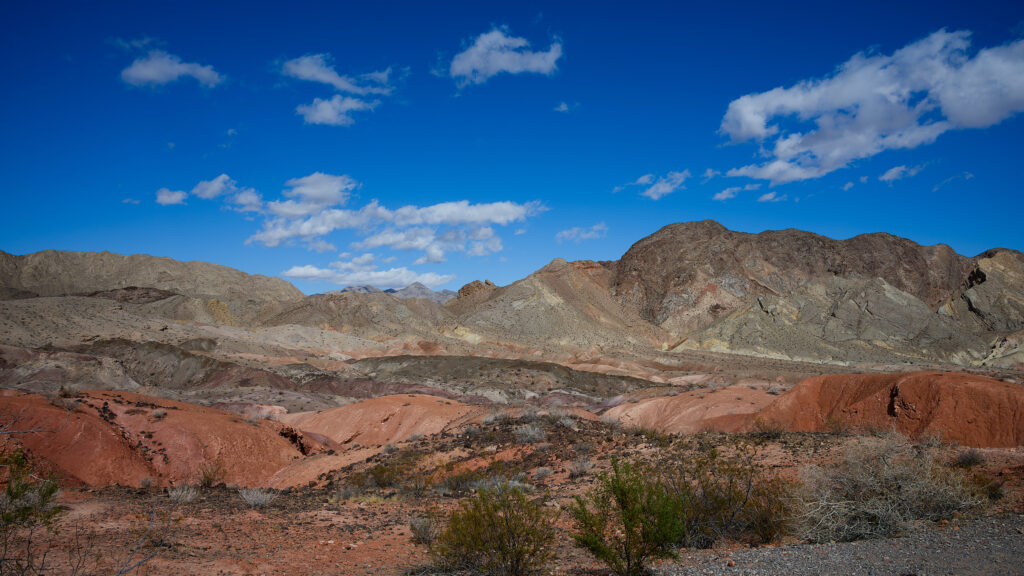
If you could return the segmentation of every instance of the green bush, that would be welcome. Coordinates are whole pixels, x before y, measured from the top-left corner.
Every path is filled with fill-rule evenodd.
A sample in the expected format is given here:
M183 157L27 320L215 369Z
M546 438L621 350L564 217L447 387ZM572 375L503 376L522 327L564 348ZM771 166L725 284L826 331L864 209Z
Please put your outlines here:
M729 454L723 454L717 447L708 449L691 458L681 458L675 466L667 466L664 478L670 490L680 501L680 505L687 519L686 529L679 543L688 547L709 548L722 538L737 540L746 539L756 544L770 542L787 532L790 526L790 484L767 474L755 463L756 452L749 444L738 443L729 448Z
M620 576L637 576L645 573L648 559L675 556L671 546L686 532L687 520L680 505L681 501L668 491L663 482L651 481L653 473L648 469L613 460L611 473L603 473L598 478L598 485L583 497L577 496L570 510L578 529L573 537L577 545L588 550Z
M552 546L555 534L553 523L558 511L546 509L541 502L530 500L521 490L513 488L499 488L491 490L483 490L462 504L460 509L451 514L445 528L436 539L430 553L448 568L470 570L474 572L507 576L523 576L538 572L553 556Z

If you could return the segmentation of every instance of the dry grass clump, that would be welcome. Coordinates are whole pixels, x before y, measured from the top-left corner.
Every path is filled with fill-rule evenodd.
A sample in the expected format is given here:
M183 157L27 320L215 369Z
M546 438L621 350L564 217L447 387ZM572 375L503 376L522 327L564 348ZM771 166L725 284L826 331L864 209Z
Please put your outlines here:
M593 463L589 458L581 457L574 460L568 464L567 469L569 473L569 478L574 480L586 476L593 467Z
M546 439L546 434L543 428L537 424L524 424L524 425L516 427L513 432L517 441L521 444L537 443Z
M198 492L195 487L184 483L183 485L175 486L168 489L167 493L172 502L179 504L184 504L193 502L198 497Z
M250 508L261 508L270 504L277 496L276 492L259 488L240 488L237 493Z
M198 480L201 487L206 488L212 487L222 482L226 475L226 471L223 462L217 458L213 460L209 460L200 464L197 470Z
M985 455L979 450L975 448L969 448L958 453L954 461L954 465L961 468L971 468L984 465L986 461Z
M981 505L984 500L962 470L940 466L932 451L925 447L913 447L904 437L894 434L883 438L867 438L846 450L841 461L829 466L811 466L805 470L802 489L797 493L799 531L804 538L812 542L845 541L891 537L907 531L917 522L923 520L948 520L955 514Z

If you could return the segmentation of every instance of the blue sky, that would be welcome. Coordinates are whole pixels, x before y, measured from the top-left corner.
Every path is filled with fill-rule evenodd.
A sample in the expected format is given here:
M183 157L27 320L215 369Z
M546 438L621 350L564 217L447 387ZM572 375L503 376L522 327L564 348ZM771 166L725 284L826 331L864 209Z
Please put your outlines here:
M969 256L996 245L1024 250L1024 204L1019 167L1024 157L1024 4L1019 2L835 3L702 3L624 2L306 3L296 7L265 3L35 3L0 6L0 62L5 80L0 96L0 171L4 179L0 249L17 254L49 249L141 253L214 262L256 273L286 277L307 293L353 284L403 285L415 280L452 289L479 277L507 284L555 259L617 259L631 244L668 223L711 218L742 232L796 227L839 238L881 230L925 244L946 243Z

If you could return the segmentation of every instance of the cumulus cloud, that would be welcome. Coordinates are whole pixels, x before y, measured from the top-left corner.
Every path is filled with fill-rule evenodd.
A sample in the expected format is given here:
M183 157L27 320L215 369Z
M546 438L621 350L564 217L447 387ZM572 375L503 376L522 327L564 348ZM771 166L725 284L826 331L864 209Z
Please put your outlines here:
M727 175L769 180L774 184L816 178L886 150L913 148L933 142L940 134L953 129L982 128L994 125L1024 109L1024 40L978 51L973 57L968 54L970 32L941 30L889 54L857 53L827 78L802 81L788 88L779 87L765 92L745 95L731 102L721 124L721 131L733 142L757 141L764 148L768 161L729 170Z
M355 111L372 110L379 104L378 100L366 101L355 98L335 95L329 99L315 98L311 104L299 105L296 109L296 113L302 116L306 124L314 124L338 126L348 126L355 122L350 113Z
M270 213L281 217L296 218L307 216L321 211L328 207L345 205L349 197L349 193L359 187L359 183L348 175L332 175L319 172L307 176L286 181L288 188L282 193L288 200L267 202L267 208Z
M557 68L557 62L562 55L562 44L554 40L547 51L529 51L530 44L526 39L511 36L507 28L496 28L477 37L469 47L455 56L449 67L449 74L461 88L470 84L482 84L494 76L503 73L515 74L524 73L553 74Z
M900 179L912 177L919 173L924 167L923 165L908 167L905 165L899 165L887 170L883 175L879 176L879 180L884 182L891 183Z
M192 77L205 87L212 87L222 82L223 78L214 70L212 66L186 62L182 62L178 56L159 50L152 50L145 56L137 58L126 68L122 70L121 77L123 81L134 86L158 86L173 82L185 77Z
M582 241L601 238L606 235L608 228L604 222L600 222L588 228L579 227L575 227L565 230L560 231L555 235L555 239L560 243L564 241L571 241L578 243Z
M203 199L212 199L227 193L233 192L237 190L236 182L230 178L227 174L222 174L209 181L201 181L192 189L191 194Z
M188 194L183 191L173 191L167 188L160 188L156 194L156 202L161 205L175 205L184 204Z
M367 253L347 261L338 261L330 264L328 268L321 268L313 265L295 266L281 273L284 277L301 280L324 281L339 285L363 285L367 284L382 288L400 288L418 282L432 288L443 285L454 279L455 275L443 275L435 273L419 273L404 267L381 270L376 263L374 255Z
M657 200L671 193L681 189L685 189L684 181L691 176L689 170L685 170L681 172L670 172L664 177L659 178L649 187L640 194L653 200Z

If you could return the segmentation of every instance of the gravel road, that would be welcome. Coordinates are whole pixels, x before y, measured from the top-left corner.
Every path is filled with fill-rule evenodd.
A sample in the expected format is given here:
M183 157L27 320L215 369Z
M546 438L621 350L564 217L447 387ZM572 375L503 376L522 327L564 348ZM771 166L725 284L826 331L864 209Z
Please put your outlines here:
M902 538L830 544L772 547L727 551L685 551L677 561L658 565L654 572L659 576L727 575L734 576L774 575L797 576L809 575L836 576L928 576L947 575L1024 576L1024 515L1010 515L979 519L956 529L952 527L923 529Z

